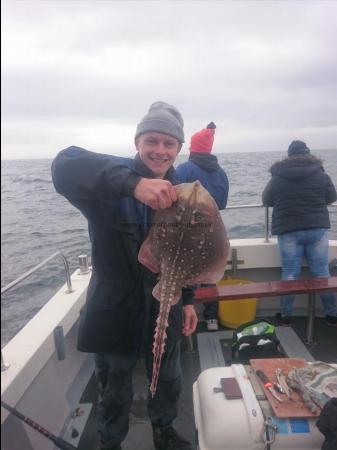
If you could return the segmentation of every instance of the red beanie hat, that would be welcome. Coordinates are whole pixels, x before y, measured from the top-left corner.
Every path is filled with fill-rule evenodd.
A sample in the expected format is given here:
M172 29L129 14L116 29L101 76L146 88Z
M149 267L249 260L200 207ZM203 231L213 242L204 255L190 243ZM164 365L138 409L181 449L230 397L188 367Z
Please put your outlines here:
M192 135L190 145L190 152L199 153L210 153L212 150L216 125L212 122L207 125L206 128Z

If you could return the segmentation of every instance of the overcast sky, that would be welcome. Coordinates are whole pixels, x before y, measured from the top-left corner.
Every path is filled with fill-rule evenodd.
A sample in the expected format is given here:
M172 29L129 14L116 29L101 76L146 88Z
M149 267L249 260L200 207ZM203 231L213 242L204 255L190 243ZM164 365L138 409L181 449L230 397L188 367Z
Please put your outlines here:
M204 127L211 120L217 124L214 152L259 151L286 150L291 140L302 139L313 149L337 148L337 1L162 1L62 1L2 0L2 158L52 158L61 149L71 145L77 145L95 151L122 155L134 153L133 139L136 126L152 102L162 100L176 105L184 117L186 142L183 148L187 153L191 134Z

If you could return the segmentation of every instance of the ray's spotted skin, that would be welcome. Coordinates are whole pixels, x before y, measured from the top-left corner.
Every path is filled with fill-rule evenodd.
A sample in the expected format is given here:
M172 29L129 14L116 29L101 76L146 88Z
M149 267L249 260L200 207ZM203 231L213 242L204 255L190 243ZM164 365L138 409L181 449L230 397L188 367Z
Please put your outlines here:
M197 181L193 183L184 183L176 186L178 200L169 208L156 211L150 231L140 250L138 260L152 271L159 274L160 278L158 284L154 287L153 296L161 302L154 337L153 352L154 356L152 382L150 388L153 397L155 393L160 369L161 360L165 349L166 331L171 306L179 302L182 287L203 283L215 283L223 277L229 249L229 243L224 225L217 206L210 193Z

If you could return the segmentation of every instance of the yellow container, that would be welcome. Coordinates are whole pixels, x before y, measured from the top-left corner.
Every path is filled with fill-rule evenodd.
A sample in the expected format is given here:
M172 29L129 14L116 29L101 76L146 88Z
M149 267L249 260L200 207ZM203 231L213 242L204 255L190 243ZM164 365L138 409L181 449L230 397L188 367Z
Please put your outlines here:
M226 327L235 329L240 325L247 322L251 321L255 319L257 302L257 298L249 298L241 300L233 300L219 301L218 308L218 318L221 325ZM226 285L247 284L252 282L250 280L242 279L233 279L230 278L219 281L216 285Z

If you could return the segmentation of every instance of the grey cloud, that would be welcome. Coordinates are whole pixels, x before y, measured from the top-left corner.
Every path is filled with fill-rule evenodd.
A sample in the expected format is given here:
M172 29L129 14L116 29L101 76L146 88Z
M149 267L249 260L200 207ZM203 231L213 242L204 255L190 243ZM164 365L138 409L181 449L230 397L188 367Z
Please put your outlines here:
M211 120L221 123L228 135L219 135L219 142L225 142L230 132L229 127L233 126L233 148L244 148L249 141L276 145L282 137L306 130L318 139L336 145L337 90L336 25L337 3L327 1L273 2L181 1L177 2L159 1L109 1L47 1L5 2L3 14L4 32L2 76L2 90L3 124L10 123L13 131L16 122L28 130L33 121L37 127L42 117L48 133L55 133L53 122L69 118L69 126L62 129L72 140L71 125L109 120L115 124L134 126L152 102L160 99L177 105L184 114L187 133ZM15 146L15 133L11 133L11 144Z

